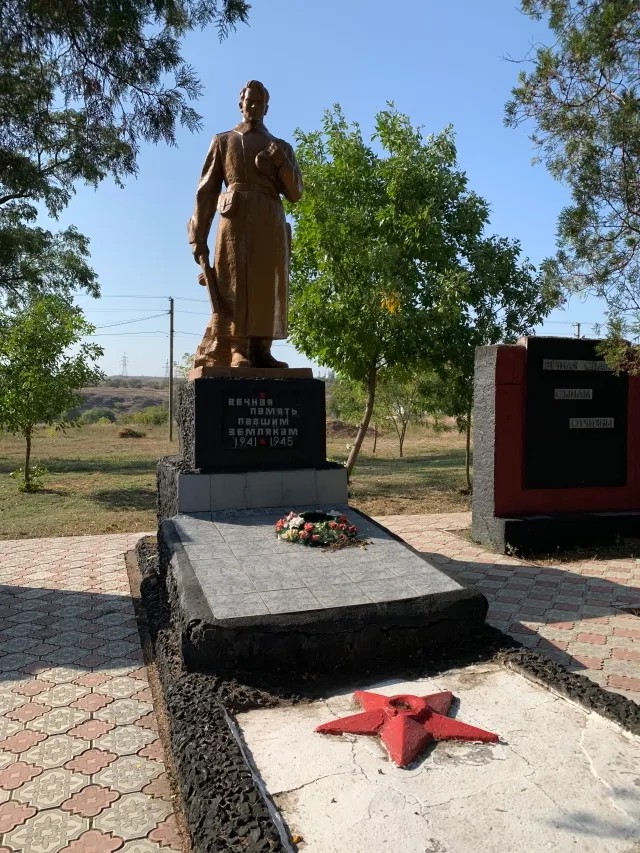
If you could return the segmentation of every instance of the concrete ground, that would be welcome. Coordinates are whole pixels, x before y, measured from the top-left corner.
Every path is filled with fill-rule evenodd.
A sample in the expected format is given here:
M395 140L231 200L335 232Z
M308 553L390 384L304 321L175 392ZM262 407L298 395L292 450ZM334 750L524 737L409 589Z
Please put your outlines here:
M183 849L176 826L164 763L123 556L142 535L130 534L10 541L0 541L0 853L179 853Z
M608 690L622 694L640 704L640 617L626 611L640 608L640 559L587 560L540 566L510 556L494 554L452 532L469 528L471 523L470 512L424 516L387 516L376 519L408 542L437 567L464 583L474 585L485 594L489 602L488 621L526 645L563 664L571 671L582 673Z
M0 853L165 853L182 850L174 818L146 672L143 663L123 556L142 534L0 541ZM623 609L640 606L640 562L632 560L596 561L540 567L489 553L450 532L470 525L468 513L436 516L395 516L381 521L454 577L476 584L490 598L490 622L613 690L640 701L640 620ZM488 719L467 715L462 709L460 718L490 728Z
M467 667L413 682L385 682L364 688L389 696L396 694L423 695L450 690L460 702L455 712L459 720L500 734L500 743L476 744L449 741L430 745L416 762L404 769L391 762L378 736L325 735L314 732L317 725L360 711L349 690L308 705L254 710L238 715L237 721L263 780L304 853L372 853L395 850L405 853L467 853L470 849L491 853L513 853L552 850L558 853L636 853L640 839L640 739L624 732L615 725L511 671L494 664Z

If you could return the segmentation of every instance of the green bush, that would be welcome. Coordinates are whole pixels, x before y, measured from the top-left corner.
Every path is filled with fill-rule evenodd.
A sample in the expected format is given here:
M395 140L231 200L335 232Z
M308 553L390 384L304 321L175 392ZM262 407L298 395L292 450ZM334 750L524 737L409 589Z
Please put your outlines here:
M132 412L122 415L119 419L121 422L150 425L162 425L168 423L169 415L168 406L162 405L149 406L137 412Z
M78 421L81 425L93 424L100 422L115 422L116 418L116 414L110 409L103 407L96 407L85 411L79 416Z

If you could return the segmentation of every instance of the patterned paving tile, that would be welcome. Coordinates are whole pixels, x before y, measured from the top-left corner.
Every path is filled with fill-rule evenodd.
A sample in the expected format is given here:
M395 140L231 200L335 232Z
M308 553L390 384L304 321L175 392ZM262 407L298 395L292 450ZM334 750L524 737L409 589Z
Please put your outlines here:
M572 671L580 672L605 688L640 702L640 670L634 670L640 656L640 631L637 618L623 611L624 607L640 607L640 560L629 559L581 561L539 565L505 555L496 555L459 537L455 532L470 527L469 512L426 516L387 516L378 520L421 552L453 578L480 589L489 601L488 621L515 637L527 647L540 650Z
M66 811L86 817L95 817L109 807L120 795L109 787L105 787L98 784L92 784L75 793L61 804L61 808Z
M176 851L179 853L182 849L182 841L177 826L175 817L172 813L154 829L149 834L149 840L158 842L161 846L167 850Z
M20 761L12 764L0 771L0 788L10 791L18 788L25 783L30 781L35 777L41 774L44 768L24 761Z
M44 732L48 734L58 734L66 732L75 727L88 720L90 713L77 709L63 706L58 707L27 723L27 727L34 730Z
M160 845L150 841L147 839L137 839L126 843L124 847L119 850L118 853L162 853L163 849ZM0 853L2 853L1 848Z
M108 734L96 740L94 745L102 749L115 752L121 755L126 755L135 753L153 742L155 738L154 734L140 727L133 725L122 725L113 728ZM104 722L103 725L109 725Z
M91 719L69 730L69 734L75 737L90 741L101 737L114 728L114 724L103 721Z
M39 702L28 702L10 711L6 712L6 717L11 720L23 723L31 721L40 717L50 710L52 706L43 704Z
M61 766L81 753L87 747L85 743L66 734L52 736L22 753L23 760L45 767L50 768Z
M113 853L122 849L123 839L111 833L105 833L96 829L91 829L81 834L76 840L72 841L66 846L62 848L61 853Z
M8 690L0 690L0 715L21 705L24 701L24 697Z
M89 830L89 824L87 819L55 809L43 811L30 818L22 825L7 834L4 840L11 848L20 851L29 851L29 853L56 853L70 841L76 838L84 831Z
M138 755L119 757L105 769L97 773L94 778L99 784L108 786L122 793L132 793L140 790L163 772L163 766L157 762Z
M116 832L124 838L129 839L144 837L171 813L171 806L162 800L154 799L142 793L124 794L107 810L94 819L94 824L99 830Z
M24 824L26 820L35 814L37 810L35 808L13 801L9 801L0 805L0 833L8 833L17 826Z
M90 688L78 685L72 682L57 685L39 695L38 701L53 706L64 706L69 705L89 693Z
M162 751L156 732L152 701L142 657L123 555L140 537L136 534L47 540L0 541L0 579L10 591L0 605L0 853L160 853L173 850L170 794L164 771ZM157 841L147 837L156 831Z
M45 771L31 781L23 785L14 792L14 799L24 802L42 810L61 805L66 800L74 793L80 790L86 783L85 777L62 768L54 768Z
M65 764L65 768L89 775L98 773L113 762L118 756L114 753L94 748L85 750L85 751Z
M121 676L112 678L95 688L95 691L112 697L118 699L127 698L140 689L140 681L128 676Z

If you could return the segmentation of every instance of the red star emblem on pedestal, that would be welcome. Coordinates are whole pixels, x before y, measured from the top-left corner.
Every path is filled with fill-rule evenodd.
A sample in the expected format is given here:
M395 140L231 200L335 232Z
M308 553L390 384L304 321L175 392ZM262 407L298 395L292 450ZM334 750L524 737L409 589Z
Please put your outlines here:
M420 697L401 694L390 697L366 691L356 691L353 696L363 708L363 712L317 726L316 731L325 734L340 734L344 733L368 735L379 734L393 761L401 767L406 766L416 759L429 742L449 739L482 742L499 742L498 735L447 717L454 695L448 691Z

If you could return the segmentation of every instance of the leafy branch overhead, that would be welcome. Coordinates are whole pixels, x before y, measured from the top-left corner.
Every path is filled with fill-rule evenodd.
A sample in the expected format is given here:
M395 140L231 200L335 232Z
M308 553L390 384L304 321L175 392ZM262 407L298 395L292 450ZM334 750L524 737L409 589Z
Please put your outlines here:
M140 0L50 3L43 0L6 0L0 10L0 52L3 72L0 78L0 205L17 200L43 201L54 216L68 203L75 182L80 180L95 185L110 174L118 181L135 172L140 141L175 143L176 125L199 128L200 117L188 103L201 93L201 83L180 54L180 41L189 30L216 22L221 38L236 24L247 19L249 5L241 0Z
M571 202L561 213L558 224L558 255L546 263L547 271L573 290L594 292L606 300L613 316L640 319L640 10L637 0L522 0L523 11L535 19L547 18L554 40L553 46L537 48L531 58L532 70L522 72L506 110L506 124L514 126L531 119L535 125L532 137L540 157L554 177L567 183L571 190Z
M221 39L239 23L247 20L249 4L241 0L118 0L49 2L45 0L4 0L0 5L0 304L15 305L53 291L66 296L79 287L98 295L97 278L86 262L88 241L72 228L55 235L32 224L43 207L56 218L69 202L78 181L96 186L110 174L120 186L126 177L135 174L142 141L174 143L179 124L194 130L200 126L200 117L189 102L198 97L202 87L193 70L181 55L181 41L189 30L214 24Z

